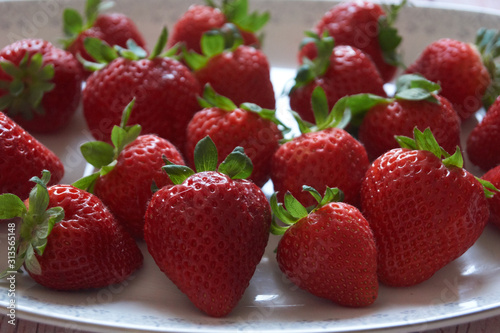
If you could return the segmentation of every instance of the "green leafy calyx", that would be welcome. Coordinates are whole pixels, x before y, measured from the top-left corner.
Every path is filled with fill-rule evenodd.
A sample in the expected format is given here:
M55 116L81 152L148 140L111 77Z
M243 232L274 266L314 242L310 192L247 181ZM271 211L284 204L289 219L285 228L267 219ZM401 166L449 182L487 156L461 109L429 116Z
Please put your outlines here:
M500 63L496 61L500 54L500 30L482 28L477 31L475 44L481 55L484 66L486 67L489 73L491 80L490 86L487 89L482 99L483 105L487 109L492 105L500 94Z
M284 197L284 206L282 203L278 203L277 198L277 192L273 193L270 199L270 203L274 216L270 231L274 234L281 235L285 233L288 228L317 210L331 202L336 202L343 201L344 196L342 191L337 188L326 187L325 193L323 197L321 195L317 190L310 186L303 185L303 191L309 192L314 197L317 202L317 205L309 208L304 207L290 192L287 192ZM281 227L276 221L276 217L286 225Z
M207 4L212 7L221 9L226 18L227 21L234 24L239 28L244 31L255 33L262 29L266 25L270 18L269 12L260 13L256 11L249 13L249 7L248 0L222 0L221 5L217 6L213 0L206 0Z
M401 42L402 38L399 34L398 30L394 27L396 21L400 10L407 4L407 0L403 0L400 4L391 4L384 7L386 15L380 16L378 22L378 40L385 62L391 65L404 67L400 54L396 51Z
M43 65L43 54L37 53L31 56L26 52L24 57L17 66L12 62L5 60L0 60L0 66L5 73L11 77L11 80L0 80L0 89L7 93L0 98L0 110L7 110L8 115L12 117L20 115L27 120L32 120L35 114L44 115L45 113L41 102L44 94L54 89L55 86L52 80L54 76L54 66L51 64Z
M19 270L24 263L27 269L33 274L38 275L42 273L40 264L35 255L42 256L47 245L48 238L54 226L64 219L64 210L60 207L56 207L48 208L49 204L49 194L47 188L51 175L49 171L43 170L41 178L34 177L30 180L36 183L30 193L28 201L28 209L21 199L14 195L9 193L0 195L0 219L21 218L19 238L16 243L16 255L15 262L9 262L7 269L0 274L0 278L3 278L10 274Z
M194 161L196 172L217 171L226 175L233 179L245 179L249 177L253 170L253 165L250 159L244 152L243 147L236 147L217 168L218 158L218 151L211 137L207 136L198 142L194 150ZM196 173L190 168L183 165L177 165L164 158L166 165L162 168L169 176L173 184L181 184L189 177Z
M114 1L87 0L85 7L85 20L78 11L72 8L66 8L63 13L63 29L66 39L60 40L66 50L72 43L73 43L80 33L92 27L100 13L110 8L114 5Z
M135 98L126 106L122 114L120 126L115 125L112 130L111 139L112 145L106 142L100 141L87 142L81 145L80 149L82 154L86 161L94 167L97 171L90 175L82 178L71 184L78 188L88 191L92 193L94 188L95 183L99 177L108 173L114 168L117 159L119 155L127 145L133 142L140 134L141 130L141 126L137 124L130 126L127 125L135 102Z

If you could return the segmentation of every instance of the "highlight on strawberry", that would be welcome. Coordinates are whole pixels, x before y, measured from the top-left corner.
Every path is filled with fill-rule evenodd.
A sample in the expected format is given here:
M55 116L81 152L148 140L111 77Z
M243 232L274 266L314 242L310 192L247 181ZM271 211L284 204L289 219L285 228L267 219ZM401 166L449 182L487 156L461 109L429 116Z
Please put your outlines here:
M422 132L415 127L413 139L398 135L397 139L402 148L395 148L385 153L375 160L368 170L362 184L361 193L362 210L372 229L377 243L378 259L378 275L381 282L390 286L413 286L429 279L439 270L462 255L477 241L488 221L489 213L487 198L498 191L492 184L474 176L463 168L463 159L459 147L452 156L441 148L428 128Z
M217 147L219 154L219 164L236 146L242 146L253 163L253 171L249 179L253 181L257 186L261 187L269 180L272 156L279 146L279 142L283 136L281 131L285 132L289 129L277 118L275 110L265 109L253 103L243 103L238 107L228 98L217 93L208 83L204 89L203 97L199 97L200 106L204 108L196 113L187 126L187 139L185 147L185 155L190 164L193 165L195 145L206 136L210 136Z
M28 274L38 283L48 288L59 290L74 290L100 288L122 281L142 266L143 256L133 239L115 220L113 216L96 196L69 185L56 185L46 188L51 176L49 171L43 170L41 178L35 177L31 179L35 184L28 199L24 202L13 194L4 194L0 196L0 219L20 218L19 235L16 245L16 260L0 275L2 279L10 272L19 270L23 265Z
M317 190L309 186L303 186L303 191L314 198L316 205L306 208L288 192L284 195L284 205L277 202L277 192L270 197L270 202L274 215L284 223L280 226L274 218L271 228L271 234L282 235L276 251L276 257L280 270L297 286L319 297L328 299L342 306L357 307L364 307L373 304L378 295L377 258L375 239L368 222L357 208L343 202L343 193L337 188L326 188L323 198Z
M163 187L154 194L146 212L145 231L145 240L149 251L158 266L165 274L191 301L196 307L213 317L222 317L230 313L237 305L247 287L263 254L268 241L271 221L271 210L266 197L259 187L245 179L252 173L252 161L245 155L242 147L235 148L222 163L218 164L217 148L208 135L198 143L194 152L194 161L196 172L187 166L177 165L168 161L163 168L171 179L174 185Z

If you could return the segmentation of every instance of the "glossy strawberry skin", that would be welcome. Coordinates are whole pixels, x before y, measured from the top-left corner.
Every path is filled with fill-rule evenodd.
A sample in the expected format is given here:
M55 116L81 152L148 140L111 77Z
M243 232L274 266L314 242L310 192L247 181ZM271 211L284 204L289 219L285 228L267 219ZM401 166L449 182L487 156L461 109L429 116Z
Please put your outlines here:
M481 108L482 104L481 100L491 81L491 79L486 68L483 64L480 54L474 46L454 39L445 38L436 41L428 45L423 51L417 60L407 68L407 73L419 73L429 80L440 84L442 89L440 95L448 99L452 104L461 119L467 119L474 113Z
M314 198L308 193L302 190L303 185L311 186L321 193L325 190L327 186L340 188L345 194L345 202L357 206L359 205L359 193L363 177L369 165L367 154L363 146L347 132L341 129L333 128L326 130L304 134L282 145L273 156L271 177L274 186L274 190L279 192L278 197L281 198L288 191L306 207L316 204Z
M25 39L13 43L4 47L0 52L0 61L6 60L18 65L26 54L27 52L31 58L34 54L39 53L43 55L43 66L51 64L54 66L54 76L50 81L55 84L54 89L44 94L41 103L45 113L42 115L35 113L33 119L25 119L20 115L12 116L13 120L29 132L48 133L55 132L63 128L69 123L79 104L81 99L81 86L82 74L79 61L72 54L56 47L49 42L39 39ZM0 68L0 80L10 81L12 78ZM0 96L5 95L6 91L0 90Z
M359 140L364 144L370 160L373 160L388 150L399 147L397 142L393 136L400 135L411 137L413 136L413 130L415 126L422 131L429 127L437 141L449 154L453 154L458 146L460 146L460 131L461 121L449 101L440 96L436 96L439 103L435 103L424 101L396 100L388 104L380 104L372 108L364 117L358 133Z
M378 252L378 274L381 282L390 286L412 286L427 280L437 271L460 256L473 245L481 234L487 222L489 213L488 206L481 184L469 173L461 168L444 166L440 160L430 152L398 148L389 151L375 160L367 172L361 189L362 212L369 222L375 236Z
M290 280L300 287L317 296L329 299L336 303L344 306L357 307L368 306L376 300L378 294L377 259L375 240L368 223L357 208L348 204L340 202L335 202L324 206L315 212L300 220L286 231L279 243L277 250L277 260L280 268Z
M467 153L470 161L475 165L486 171L490 170L500 164L500 98L498 98L489 109L482 121L474 128L467 138L466 145Z
M87 192L68 185L56 185L49 188L49 207L62 207L65 212L64 220L55 225L48 239L48 243L42 256L36 255L41 267L42 273L38 275L30 273L31 277L38 283L48 288L59 290L74 290L99 288L123 281L135 271L142 266L143 256L133 239L116 221L113 216L97 197Z
M211 58L205 66L193 73L203 87L208 82L216 92L230 99L237 105L247 102L255 103L263 108L275 109L276 105L274 89L270 77L270 66L266 56L263 52L252 47L246 46L239 46L235 51L226 51Z
M235 147L240 146L244 148L245 153L252 161L253 167L253 171L249 179L253 181L256 185L260 187L264 185L270 177L270 173L272 156L279 147L279 141L282 137L281 133L278 128L273 122L264 119L254 113L247 111L238 108L230 112L217 108L206 108L196 113L187 128L186 157L191 165L194 165L193 158L194 148L199 141L208 135L214 142L218 149L219 155L219 159L218 163L220 164L228 154L232 152Z
M49 149L28 133L2 112L0 112L0 194L7 193L11 193L16 195L22 199L27 199L34 184L29 180L33 177L41 174L43 170L49 170L52 175L50 185L58 183L62 178L64 174L64 167L60 159Z
M386 63L378 40L378 19L386 14L379 4L374 3L370 1L348 1L332 7L329 11L327 11L315 27L315 32L321 35L326 31L334 38L336 45L349 45L359 49L368 55L374 63L384 82L390 81L396 73L397 67ZM310 57L311 52L315 53L314 48L312 44L308 47L314 49L309 51L306 49L299 54L299 61L305 55Z
M141 135L125 148L119 155L115 166L112 171L99 178L95 185L94 192L111 211L118 221L136 238L144 238L144 218L148 202L153 194L151 189L153 182L160 188L172 184L168 174L161 169L164 165L163 156L175 164L183 165L184 161L179 151L168 141L155 135Z
M182 147L184 143L186 127L195 112L200 109L196 96L201 93L201 89L197 81L186 67L177 61L169 58L156 58L152 60L146 59L135 61L118 58L102 69L93 73L88 79L83 94L83 109L85 118L92 135L98 140L110 142L112 126L120 124L121 116L124 108L134 97L136 101L128 125L141 124L143 134L155 134L168 140L178 147Z
M257 265L260 261L268 240L271 220L271 210L264 194L255 184L245 180L232 180L225 175L214 172L201 172L189 177L182 185L166 186L154 194L146 213L145 238L149 251L159 267L197 307L211 316L218 317L225 316L235 307L248 285Z
M187 49L201 54L201 48L200 43L202 35L209 30L218 29L228 22L225 16L220 9L202 5L191 5L185 13L175 23L168 41L168 47L172 47L176 44L183 43ZM253 33L240 30L240 32L244 40L244 45L252 45L259 46L258 38Z
M89 61L96 61L86 52L83 41L87 38L97 38L102 40L111 46L117 45L121 47L127 47L127 41L130 39L134 40L137 45L143 48L146 48L146 43L142 35L133 21L126 15L118 13L113 13L109 14L100 14L92 26L88 29L81 32L72 44L66 49L74 55L80 54L85 59ZM86 77L92 73L90 72L85 72Z
M334 47L330 60L330 64L326 73L322 76L318 77L308 84L302 87L292 90L290 94L290 108L295 111L305 120L314 123L314 118L311 103L311 96L313 91L318 85L324 89L327 96L329 108L332 108L339 99L347 95L351 95L361 93L370 93L381 96L386 96L383 86L383 82L374 64L369 57L358 49L346 45Z
M490 216L489 221L498 228L500 228L500 196L497 192L492 198L488 198L488 202L490 210ZM500 189L500 165L491 169L482 176L481 178L490 182L498 189Z

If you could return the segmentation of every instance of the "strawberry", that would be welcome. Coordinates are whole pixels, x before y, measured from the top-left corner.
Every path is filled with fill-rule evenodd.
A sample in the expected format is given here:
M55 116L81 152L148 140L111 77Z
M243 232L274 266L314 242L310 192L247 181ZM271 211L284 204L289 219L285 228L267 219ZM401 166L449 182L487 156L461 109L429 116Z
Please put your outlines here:
M500 196L497 192L494 196L488 198L488 202L490 210L490 216L489 221L494 225L500 229ZM481 177L484 180L489 182L498 189L500 186L500 165L491 169L487 172Z
M192 70L194 75L203 86L208 83L219 93L229 98L237 105L248 102L256 104L264 108L274 109L276 101L273 86L270 77L270 66L266 55L261 51L249 46L241 45L241 39L238 34L234 35L222 35L219 31L203 35L201 43L203 55L192 52L183 51L183 59Z
M438 143L449 153L453 153L460 143L461 123L460 119L449 101L438 94L440 86L416 75L407 74L400 77L396 83L396 93L394 98L381 98L377 96L363 96L351 97L352 99L360 98L359 103L364 114L358 133L359 140L364 144L370 160L373 160L388 150L399 147L394 135L412 136L414 127L424 130L429 127L433 133ZM352 105L350 110L354 112Z
M83 95L83 111L88 126L94 137L98 140L109 142L113 126L120 123L122 111L129 102L135 98L134 111L130 119L131 124L141 123L143 134L155 134L168 140L178 147L182 147L185 140L186 127L195 112L200 110L196 97L202 91L196 79L187 68L178 61L160 54L168 36L165 28L162 33L152 53L146 59L146 51L131 44L131 49L113 49L96 39L86 39L87 49L94 58L102 63L98 65L87 63L87 67L97 69L87 80Z
M0 108L11 118L29 132L51 133L59 130L66 126L78 107L81 97L81 84L82 74L77 59L71 54L56 47L47 41L39 39L23 39L6 46L0 50Z
M428 79L441 85L441 95L450 101L461 119L467 119L483 106L483 100L487 109L500 93L500 79L494 79L499 76L493 59L498 53L499 47L497 46L500 36L492 30L480 29L477 34L476 45L449 38L440 39L428 45L414 62L407 68L406 73L419 73Z
M152 134L139 135L141 130L140 125L126 126L135 102L131 102L125 109L123 113L121 125L114 127L111 136L112 145L102 141L88 142L81 146L82 153L86 160L98 170L94 173L75 182L73 186L90 191L100 198L121 224L136 238L143 238L144 218L147 205L152 195L152 184L161 187L172 183L168 175L161 170L164 157L176 164L184 164L181 154L169 141Z
M0 194L7 193L11 193L23 199L27 198L32 187L32 185L29 181L33 174L39 174L45 169L50 170L53 174L50 185L60 182L64 174L64 167L60 159L50 150L23 129L11 119L2 112L0 112Z
M19 217L21 221L16 260L9 261L9 269L2 276L17 270L24 264L25 269L36 282L48 288L59 290L74 290L96 288L101 288L124 280L142 265L143 256L133 239L123 230L100 200L92 194L69 185L56 185L46 188L50 178L50 172L44 170L41 178L35 177L31 178L36 184L30 194L29 200L24 203L14 194L3 194L0 198L0 219Z
M418 284L429 279L440 269L460 256L472 246L481 234L488 220L489 210L485 193L490 185L484 184L463 168L463 160L459 149L451 156L439 146L429 129L422 132L415 128L414 134L415 140L402 136L397 138L403 148L393 149L376 159L367 171L361 190L362 211L374 233L378 249L378 274L381 282L390 286L410 286Z
M200 100L200 104L205 107L194 115L187 128L186 157L190 164L193 165L194 155L194 149L197 143L206 136L210 136L218 148L219 154L219 163L223 162L221 156L227 156L236 146L242 146L253 163L253 171L249 179L253 181L257 186L261 187L269 180L272 156L279 146L279 140L283 137L277 125L281 125L275 114L275 110L263 109L256 105L247 103L238 107L230 100L223 96L217 94L208 84L204 92L204 98Z
M346 121L342 118L344 111L341 106L346 99L340 100L328 115L327 97L321 87L317 87L313 93L312 102L316 120L316 126L303 122L301 118L296 115L296 119L302 134L281 145L274 155L272 162L271 177L275 190L283 194L288 191L305 206L314 205L314 199L302 191L302 187L305 183L319 190L324 190L327 186L340 188L344 192L346 203L358 206L361 182L368 167L369 163L366 151L362 144L342 128Z
M399 5L391 5L385 8L376 3L369 1L354 0L343 2L334 6L324 14L313 30L318 35L322 35L326 32L335 39L336 45L349 45L366 53L372 60L379 72L384 82L388 82L392 80L400 63L399 55L397 53L397 49L402 39L394 25L398 15L399 10L406 5L406 0L401 1ZM308 43L299 53L299 63L305 58L314 59L318 51L313 43Z
M263 255L268 240L271 221L271 209L263 192L253 183L244 179L252 172L252 163L239 146L217 167L217 149L208 136L197 145L195 152L195 162L197 173L187 167L171 164L164 167L175 185L164 187L154 194L147 209L144 233L148 250L159 267L166 275L191 301L196 307L211 316L220 317L227 315L235 307L245 291L254 272Z
M101 39L111 46L127 47L127 41L132 40L140 47L145 48L145 40L132 19L125 15L120 13L103 14L102 11L109 8L114 4L110 1L92 0L87 0L85 8L85 22L79 12L71 8L66 8L63 13L63 28L66 38L63 42L64 48L75 56L80 55L84 60L93 61L92 57L85 51L84 40L89 37ZM91 75L91 71L86 71L85 76Z
M297 112L305 121L314 122L314 117L311 102L311 97L313 90L320 85L325 91L328 99L328 104L331 109L341 97L361 93L370 93L381 96L386 96L380 75L374 64L368 56L360 50L351 46L345 45L334 46L334 40L326 35L322 37L308 32L306 40L313 39L318 50L318 55L312 60L305 59L304 63L298 70L295 79L295 84L289 92L291 109Z
M500 97L498 97L479 124L475 126L469 135L466 142L466 150L470 161L475 165L486 171L490 170L500 164Z
M373 304L378 295L377 258L375 239L368 223L359 210L354 206L341 202L342 192L336 188L327 187L323 198L313 187L306 186L302 188L318 202L310 212L289 193L285 194L284 200L286 211L281 203L277 203L277 193L272 194L270 201L274 214L288 225L284 228L273 221L271 232L278 235L283 235L279 242L276 253L277 261L281 270L294 284L316 296L328 299L340 305L352 307L363 307Z
M200 42L203 34L211 30L224 28L225 24L231 24L237 27L244 40L244 45L248 45L260 47L260 41L256 33L263 28L268 21L270 17L269 13L248 12L248 0L223 0L221 6L217 6L212 0L206 0L207 5L191 5L188 9L175 23L168 44L169 48L177 44L183 43L187 49L201 54L201 50Z

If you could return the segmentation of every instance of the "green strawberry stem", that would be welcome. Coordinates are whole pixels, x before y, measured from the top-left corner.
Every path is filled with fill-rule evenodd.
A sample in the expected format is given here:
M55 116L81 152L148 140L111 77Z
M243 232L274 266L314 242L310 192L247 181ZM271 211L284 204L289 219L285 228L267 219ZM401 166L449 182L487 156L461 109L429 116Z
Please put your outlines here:
M197 143L194 150L194 160L195 168L197 173L209 171L217 171L226 175L233 179L245 179L249 177L253 170L253 165L250 159L244 152L243 147L236 147L217 168L218 158L218 152L214 143L210 137L206 136ZM177 185L183 183L189 177L196 173L190 168L183 165L177 165L165 158L164 159L166 165L162 168L168 175L173 183Z
M129 144L133 142L140 134L141 130L141 126L137 124L132 126L127 125L135 102L134 98L125 108L122 114L120 126L114 126L112 130L111 137L112 145L102 141L87 142L81 145L80 149L82 154L86 161L98 170L94 173L80 179L72 184L74 186L92 193L95 183L99 177L108 173L114 168L117 159L122 150Z
M29 195L28 204L28 209L19 197L9 193L0 195L0 219L4 219L21 218L19 238L16 244L16 254L15 263L9 263L8 269L0 273L0 278L4 278L13 272L18 271L24 263L28 271L34 274L41 274L41 267L34 253L42 256L47 244L47 239L56 223L58 223L64 219L64 210L60 207L53 207L48 209L49 201L49 194L47 188L51 175L49 171L43 170L41 178L35 177L31 179L35 184Z
M54 66L50 64L43 66L43 55L38 53L31 56L26 52L18 66L7 60L0 60L0 66L3 71L11 77L10 81L4 80L0 80L0 88L7 93L0 98L0 110L7 110L8 115L12 117L20 115L27 120L33 119L35 113L41 115L45 114L43 107L41 103L43 96L48 92L54 89L55 86L52 80L54 76Z
M477 31L475 44L482 57L483 63L489 73L492 82L488 88L482 99L483 104L486 110L492 105L500 94L500 63L495 60L500 56L500 30L482 28Z
M455 167L458 168L463 168L464 162L462 154L459 146L458 145L455 152L452 156L444 150L438 143L429 128L426 128L423 133L416 126L414 129L414 138L410 138L405 136L395 136L396 140L402 148L417 150L429 151L441 160L444 165L449 168ZM492 183L477 177L474 177L480 182L483 187L486 198L490 198L499 191Z
M178 47L177 45L163 53L162 52L166 45L168 37L168 30L164 27L150 55L148 56L147 52L137 44L134 40L130 39L127 42L127 49L116 45L112 47L101 39L88 37L84 41L84 46L86 51L95 61L89 61L85 59L79 54L77 54L77 58L83 65L86 70L93 71L99 70L105 67L114 60L120 57L130 60L137 61L135 60L147 59L151 60L157 58L171 57L176 58L175 54L177 53Z
M269 12L260 13L255 11L256 12L249 13L249 9L248 0L222 0L221 5L217 6L213 0L206 0L207 5L212 7L221 9L228 22L232 23L242 30L245 31L255 33L262 29L266 25L270 18Z
M402 37L400 36L398 31L394 26L400 10L407 4L407 0L402 0L400 4L393 4L383 7L387 15L379 17L378 23L379 27L378 36L379 44L382 51L385 63L395 66L405 67L402 61L400 54L397 53L397 49L402 41Z
M277 192L272 194L270 200L270 205L274 215L276 217L283 222L287 226L281 226L276 222L276 218L273 219L271 226L270 233L277 235L281 235L285 233L288 228L317 210L331 202L338 202L343 201L344 196L342 191L337 188L326 187L325 193L323 197L321 195L317 190L310 186L304 185L302 190L308 192L317 200L317 205L308 209L301 204L291 193L287 192L284 197L284 207L282 203L278 203L277 198Z
M77 10L70 8L66 8L63 13L63 29L66 39L60 40L66 50L76 39L80 33L92 27L100 13L114 6L114 2L113 1L87 0L85 8L85 20Z

